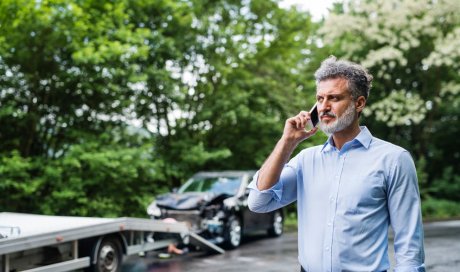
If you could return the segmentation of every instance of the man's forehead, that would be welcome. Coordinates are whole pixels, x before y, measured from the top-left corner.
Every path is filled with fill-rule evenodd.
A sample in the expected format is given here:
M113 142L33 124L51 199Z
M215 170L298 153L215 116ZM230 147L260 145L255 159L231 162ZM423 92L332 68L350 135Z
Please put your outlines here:
M345 94L349 93L348 86L348 82L346 79L342 78L331 78L333 79L328 79L320 81L317 86L317 90L316 91L317 95L336 94Z

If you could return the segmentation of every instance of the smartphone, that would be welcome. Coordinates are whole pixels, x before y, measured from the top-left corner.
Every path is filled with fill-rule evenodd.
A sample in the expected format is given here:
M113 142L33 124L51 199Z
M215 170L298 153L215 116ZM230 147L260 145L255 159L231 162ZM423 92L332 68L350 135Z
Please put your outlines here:
M311 109L309 112L310 113L310 117L309 124L311 128L312 128L316 127L319 121L319 117L317 109L317 107L316 102L315 104Z

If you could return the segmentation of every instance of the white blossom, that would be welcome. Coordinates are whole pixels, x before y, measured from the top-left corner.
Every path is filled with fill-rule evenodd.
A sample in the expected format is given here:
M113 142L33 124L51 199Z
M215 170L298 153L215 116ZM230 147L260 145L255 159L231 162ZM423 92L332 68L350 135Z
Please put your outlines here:
M376 120L385 122L390 126L403 126L421 123L428 113L437 107L441 103L450 103L455 106L460 104L460 74L460 0L376 0L372 1L350 0L345 3L343 14L330 14L319 31L323 38L324 44L333 44L339 46L341 57L359 62L372 71L377 91L383 92L386 96L370 104L364 112L365 116L373 115ZM405 80L400 71L405 71L410 78ZM437 79L432 76L447 71Z
M445 37L440 37L435 41L436 46L434 50L427 58L423 60L423 64L429 66L437 66L435 67L443 66L447 66L452 67L458 71L460 68L460 27L457 27Z
M424 100L419 95L415 93L404 90L393 90L387 97L371 105L367 111L363 113L367 116L374 112L376 120L385 122L390 127L401 125L409 125L418 124L424 120L427 111Z

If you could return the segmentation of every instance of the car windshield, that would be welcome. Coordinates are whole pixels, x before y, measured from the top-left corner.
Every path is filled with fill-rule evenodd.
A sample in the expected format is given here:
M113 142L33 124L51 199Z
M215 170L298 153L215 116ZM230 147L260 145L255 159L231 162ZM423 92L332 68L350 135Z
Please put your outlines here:
M179 193L190 192L211 192L217 194L222 194L235 195L239 188L241 181L241 177L193 177L184 184L178 191Z

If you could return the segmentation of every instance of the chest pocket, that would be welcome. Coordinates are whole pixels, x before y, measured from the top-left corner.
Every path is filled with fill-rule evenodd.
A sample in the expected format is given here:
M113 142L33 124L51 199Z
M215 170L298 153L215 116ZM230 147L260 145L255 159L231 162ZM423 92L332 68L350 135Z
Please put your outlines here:
M339 213L346 215L367 213L382 207L386 202L386 194L385 179L383 173L375 172L364 175L355 175L357 174L344 175L340 183L340 188L338 194L338 204L337 208Z

